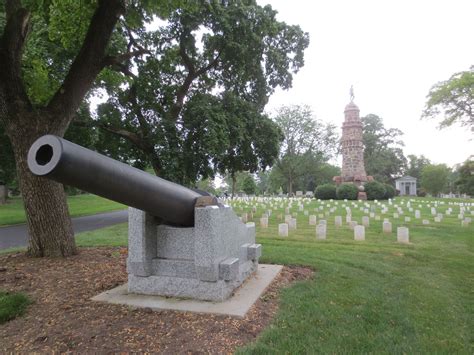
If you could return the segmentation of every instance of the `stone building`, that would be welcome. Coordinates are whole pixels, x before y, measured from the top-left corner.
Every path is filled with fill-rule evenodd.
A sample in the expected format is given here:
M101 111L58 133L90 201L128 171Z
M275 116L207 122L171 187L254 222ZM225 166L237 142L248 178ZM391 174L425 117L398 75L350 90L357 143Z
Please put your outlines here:
M417 194L417 179L413 177L409 176L405 176L395 180L395 188L399 191L401 196L404 195L416 196Z
M352 87L351 90L351 102L345 107L344 114L345 118L342 127L342 136L341 140L342 156L342 163L341 176L337 176L332 179L339 185L342 183L353 183L360 187L363 191L363 183L374 180L371 176L367 176L364 164L363 128L359 114L360 110L353 101L354 97ZM358 195L360 199L364 199L365 193L362 192Z

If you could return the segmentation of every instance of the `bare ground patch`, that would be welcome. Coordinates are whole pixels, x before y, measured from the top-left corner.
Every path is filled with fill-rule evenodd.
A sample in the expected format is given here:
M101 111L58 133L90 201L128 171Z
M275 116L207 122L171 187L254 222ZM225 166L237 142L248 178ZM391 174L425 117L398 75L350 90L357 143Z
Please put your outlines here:
M237 347L254 341L260 332L270 323L278 308L278 294L281 288L288 286L291 282L310 278L313 273L308 267L284 267L280 274L250 310L244 319L223 316L167 311L153 311L149 309L134 309L126 306L106 304L90 301L91 297L126 282L125 262L127 250L123 248L90 248L81 250L78 255L65 259L31 259L21 254L0 255L0 288L9 291L21 291L29 295L34 302L23 317L0 325L0 352L49 352L53 351L92 352L125 352L136 351L178 353L231 353Z

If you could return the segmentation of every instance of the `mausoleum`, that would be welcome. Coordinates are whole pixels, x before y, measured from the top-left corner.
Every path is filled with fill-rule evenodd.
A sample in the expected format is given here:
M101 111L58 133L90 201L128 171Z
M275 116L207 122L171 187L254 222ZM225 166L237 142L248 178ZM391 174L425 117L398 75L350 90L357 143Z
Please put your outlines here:
M401 196L405 195L416 196L417 194L417 179L413 177L409 176L405 176L395 180L395 188L399 191Z

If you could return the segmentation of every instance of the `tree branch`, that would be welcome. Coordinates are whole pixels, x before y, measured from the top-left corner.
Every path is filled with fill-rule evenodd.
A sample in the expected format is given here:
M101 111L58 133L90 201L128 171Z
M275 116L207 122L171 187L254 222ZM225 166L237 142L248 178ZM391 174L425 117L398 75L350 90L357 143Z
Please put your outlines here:
M193 81L200 76L203 75L211 69L216 67L219 61L220 53L206 66L201 68L196 71L194 66L190 58L187 54L184 48L180 42L180 54L188 70L188 73L183 84L178 88L176 96L176 100L171 108L170 112L170 116L172 120L177 120L183 106L184 100L190 88Z
M77 109L103 67L103 62L105 55L105 51L110 39L113 30L120 16L125 11L124 0L100 0L97 8L92 18L85 38L83 44L72 65L62 85L55 94L48 105L47 109L60 119L67 120L72 116Z
M24 46L30 26L30 11L20 7L22 5L17 1L10 1L5 4L8 19L4 31L2 38L0 40L0 85L3 86L2 90L4 93L6 102L17 104L24 106L31 107L31 104L26 93L21 75L21 59Z

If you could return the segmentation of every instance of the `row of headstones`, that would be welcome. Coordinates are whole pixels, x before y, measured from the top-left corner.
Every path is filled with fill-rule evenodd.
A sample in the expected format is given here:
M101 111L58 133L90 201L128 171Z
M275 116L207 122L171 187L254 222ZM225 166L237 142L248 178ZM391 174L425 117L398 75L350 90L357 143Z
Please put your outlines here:
M380 208L383 213L388 213L389 209L386 205L381 203L378 201L373 201L376 203L372 206L367 203L364 204L364 206L356 206L359 205L355 202L352 202L352 206L356 208L359 207L361 211L368 213L369 209L375 211L377 207ZM461 215L469 212L474 216L474 210L470 212L469 207L467 209L461 205L458 217L462 220ZM334 204L328 203L327 204L323 203L318 207L316 209L322 210L326 207L331 208L329 207L338 206L337 200ZM257 204L247 204L247 203L240 205L242 211L245 207L249 208L250 206L255 213L257 208ZM396 214L402 214L404 213L403 209L399 206L395 204L392 207L397 210ZM285 208L285 212L289 214L289 211L292 206L292 201L290 201ZM437 212L435 207L431 207L431 215L441 215ZM421 218L421 210L415 210L415 218ZM304 204L300 202L298 206L299 211L304 211ZM406 207L409 209L409 212L413 212L413 208L411 206L409 202L408 202ZM445 212L448 216L454 210L450 207ZM273 209L275 207L275 203L267 201L270 205ZM283 209L285 204L283 201L279 207ZM267 207L265 203L260 203L260 206ZM343 203L343 207L351 209L344 204ZM389 201L389 205L392 205L391 201ZM422 205L417 205L421 208L422 208ZM308 205L309 201L305 203Z
M322 200L318 199L306 198L300 199L300 198L266 197L256 197L250 198L246 197L242 198L238 197L233 199L228 198L223 200L231 202L238 201L249 204L250 203L262 203L285 202L290 204L295 203L308 203L314 201L321 203L339 203L339 200ZM421 208L423 204L429 208L433 205L436 207L446 205L453 206L457 206L461 208L468 209L472 206L474 206L474 202L459 202L436 200L435 201L429 200L417 200L411 199L407 200L403 199L397 202L401 205L405 205L408 207L410 207L412 203L417 204ZM359 200L357 201L351 201L352 204L365 204L368 202ZM394 200L388 198L387 203L390 205L396 204ZM382 204L382 202L377 200L373 200L377 204ZM342 202L346 203L349 201L345 198Z
M327 225L325 220L321 220L320 224L316 225L316 238L320 240L325 240L327 235ZM406 227L397 227L397 241L400 243L409 243L409 229ZM359 241L365 241L365 225L354 225L352 229L354 230L354 240ZM294 229L287 223L282 223L278 225L278 235L281 237L287 237L289 234L289 229ZM392 226L390 222L385 221L383 224L383 233L392 233Z
M296 229L296 212L292 215L285 215L285 222L289 225L291 229ZM269 210L265 213L264 213L260 219L260 225L263 229L268 227L268 219L272 212L273 211ZM369 216L362 216L362 223L365 227L369 227L370 223L370 219ZM316 215L309 215L309 221L309 225L316 225L317 221ZM335 216L335 226L342 226L342 216ZM465 217L462 221L462 226L467 226L471 223L472 219L469 217ZM243 213L241 219L245 224L248 220L248 213ZM349 213L346 216L346 221L349 225L352 221L352 217ZM370 213L370 217L376 220L380 220L380 216ZM422 225L429 225L430 221L426 219L422 219ZM325 214L319 214L319 218L324 218L329 216L329 212ZM442 217L440 216L435 217L435 222L441 222ZM412 218L408 217L405 217L405 222L410 222ZM253 213L251 213L251 219L253 219ZM282 214L278 217L282 220ZM389 221L386 217L383 221ZM306 212L305 215L308 215Z
M243 210L244 206L248 208L251 207L254 213L259 205L264 208L268 208L267 204L269 204L271 208L279 207L280 208L284 208L286 203L285 213L288 213L290 208L294 205L292 200L271 199L267 198L263 201L255 202L252 204L248 201L240 205L241 210ZM362 201L355 202L353 200L351 203L353 207L357 208L358 207L367 214L369 210L374 211L379 207L383 213L388 213L389 209L390 208L378 201L374 201L374 205L370 205L366 202L361 206ZM469 212L474 216L474 211L469 211L470 206L464 207L461 202L460 210L458 216L459 220L463 218L463 214ZM338 201L322 202L318 200L322 205L314 210L322 210L326 207L327 208L332 207L331 202L336 206L338 205ZM312 201L309 199L297 202L299 211L304 211L304 204L308 205ZM395 203L392 207L398 211L394 213L394 218L398 218L398 215L404 213L403 209ZM437 220L442 218L442 214L437 212L435 207L431 208L431 215L437 215ZM415 218L421 218L421 213L419 210L415 210ZM406 204L410 212L414 212L409 200ZM452 209L450 206L445 213L450 216ZM350 210L344 202L343 207ZM393 204L390 199L387 204L391 205ZM418 204L418 208L422 208L422 204ZM335 210L334 206L331 210ZM402 206L404 201L401 201ZM230 202L236 202L235 200ZM437 207L439 205L435 203ZM281 204L278 207L277 204Z
M461 225L465 226L472 222L471 217L466 217L462 214L458 214L458 217L461 221ZM431 215L436 215L434 218L434 222L441 222L443 217L443 213L437 213L435 208L431 208ZM398 209L397 212L393 213L393 218L399 218L401 214L405 213L397 206ZM304 205L300 204L298 205L299 211L304 211L304 215L308 215L309 211L304 209ZM374 212L370 212L370 217L380 221L380 216L376 216ZM415 210L415 218L417 219L421 218L421 213L419 210ZM258 206L252 205L252 220L253 218L253 212L256 212ZM315 211L320 211L325 210L323 206L315 207ZM285 207L285 213L288 215L290 213L290 209L291 205L289 207ZM360 210L365 213L369 213L369 209L361 207ZM346 210L347 214L351 214L351 208L346 206ZM411 217L405 216L405 222L411 222ZM382 213L386 214L389 211L382 206ZM430 223L428 219L423 219L422 222L424 224L428 224ZM244 213L242 218L245 222L248 219ZM446 213L448 216L451 212L451 209L447 209ZM332 213L334 213L335 209L334 207L329 210ZM268 209L267 214L271 213L272 209ZM260 207L268 208L268 206L264 205ZM326 212L325 216L329 216L329 212ZM410 208L410 212L414 212L412 208ZM474 215L474 211L470 211L472 215ZM374 206L373 205L371 209L372 211ZM280 208L284 207L282 204ZM292 215L295 216L296 212ZM275 206L271 205L273 209L273 207ZM243 210L243 207L240 208Z

